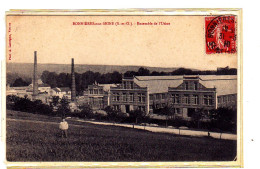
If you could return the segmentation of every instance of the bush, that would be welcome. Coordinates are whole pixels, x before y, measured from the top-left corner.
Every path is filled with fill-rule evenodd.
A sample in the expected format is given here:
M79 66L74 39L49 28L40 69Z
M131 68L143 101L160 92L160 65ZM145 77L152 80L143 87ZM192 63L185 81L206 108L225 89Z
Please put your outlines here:
M62 98L58 106L57 114L63 118L64 118L70 114L71 114L71 112L69 108L69 103L67 99L66 98Z
M18 111L40 114L47 115L53 114L52 106L51 108L49 105L43 104L41 100L37 100L33 101L29 100L27 97L22 98L12 95L14 96L7 96L7 107L8 109L12 109Z
M220 109L212 110L211 110L210 114L211 126L214 130L214 128L223 131L228 131L236 133L237 125L237 111L232 109L224 108L218 108Z
M185 126L189 127L188 122L182 118L180 117L175 117L175 119L171 120L173 126L177 127L178 128L181 126Z
M145 122L146 117L146 113L144 111L138 110L134 110L129 112L129 117L130 121L135 122L136 124L140 123Z
M78 114L80 118L89 118L89 119L94 117L94 115L93 111L89 105L85 105L80 109L82 110L78 113L76 114Z
M104 109L106 111L107 115L107 119L110 121L117 122L121 122L125 121L127 117L126 113L123 113L119 110L115 110L113 109L109 106Z

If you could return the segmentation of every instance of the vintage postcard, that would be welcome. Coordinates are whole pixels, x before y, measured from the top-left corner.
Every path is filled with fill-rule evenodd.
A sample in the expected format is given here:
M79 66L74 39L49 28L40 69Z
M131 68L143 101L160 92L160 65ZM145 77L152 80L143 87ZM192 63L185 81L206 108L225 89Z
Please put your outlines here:
M25 168L60 167L65 166L69 168L138 167L243 167L242 112L242 9L127 9L123 10L13 10L6 12L6 65L3 106L3 124L6 146L6 165L10 168Z

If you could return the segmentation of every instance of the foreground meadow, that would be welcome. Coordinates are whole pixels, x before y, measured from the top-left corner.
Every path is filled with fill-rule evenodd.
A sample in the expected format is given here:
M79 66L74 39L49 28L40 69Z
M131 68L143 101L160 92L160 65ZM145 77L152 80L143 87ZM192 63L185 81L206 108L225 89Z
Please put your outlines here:
M69 138L61 138L58 123L60 119L46 116L12 111L7 110L7 120L6 125L7 129L6 146L6 155L8 161L232 161L236 155L236 141L215 139L211 138L186 137L161 133L154 133L146 131L122 127L97 125L77 122L72 120L68 121L70 125L68 134Z

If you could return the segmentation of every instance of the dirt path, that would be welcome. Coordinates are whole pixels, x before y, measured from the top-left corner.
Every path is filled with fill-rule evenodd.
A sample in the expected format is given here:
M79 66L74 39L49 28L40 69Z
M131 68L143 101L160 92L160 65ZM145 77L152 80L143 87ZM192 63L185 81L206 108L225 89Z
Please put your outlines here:
M198 131L182 129L181 130L177 129L171 128L155 127L147 126L134 125L134 128L146 130L153 132L167 133L184 135L189 136L197 136L201 137L208 136L208 132L206 131ZM210 136L214 138L220 138L221 135L221 139L233 140L237 140L237 135L234 134L224 133L210 132ZM94 124L105 125L120 126L124 127L133 128L133 125L127 124L110 123L106 122L84 121L86 120L75 120L81 122L85 122Z
M184 135L189 136L196 136L201 137L208 136L208 132L204 131L185 130L181 129L182 130L172 128L168 128L156 127L146 126L134 125L134 128L139 129L145 130L153 132L162 133L167 133ZM69 120L75 121L88 123L100 125L119 126L124 127L133 128L133 125L127 124L123 124L104 122L100 122L83 120L75 119L71 119ZM214 138L220 138L220 134L221 135L221 139L234 140L236 140L238 135L225 133L210 132L210 136ZM17 119L7 118L7 121L18 121L36 123L53 124L57 125L60 123L58 122L51 122L31 120ZM70 124L70 126L81 127L86 127L83 125Z

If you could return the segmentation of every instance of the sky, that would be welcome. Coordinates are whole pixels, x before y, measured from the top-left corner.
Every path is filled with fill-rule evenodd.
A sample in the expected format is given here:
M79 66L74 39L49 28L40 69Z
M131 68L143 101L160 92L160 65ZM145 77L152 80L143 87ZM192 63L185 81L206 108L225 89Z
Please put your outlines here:
M47 63L70 64L72 58L74 58L76 64L120 65L130 65L160 67L183 67L204 70L214 70L218 67L226 67L237 68L237 54L205 54L205 17L203 16L7 16L7 30L11 30L7 34L7 44L9 44L11 34L11 47L7 47L7 50L11 49L11 59L7 55L7 62L24 63L33 63L34 50L38 52L38 63ZM101 23L106 22L123 23L126 25L73 25L73 22L90 22ZM144 23L157 23L157 25L137 25L137 22ZM166 25L160 25L159 22L169 23ZM132 22L132 26L126 24Z

